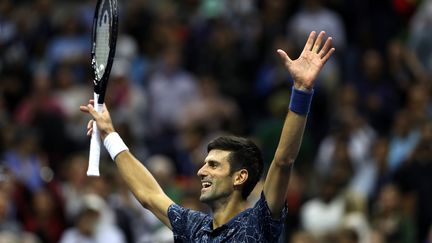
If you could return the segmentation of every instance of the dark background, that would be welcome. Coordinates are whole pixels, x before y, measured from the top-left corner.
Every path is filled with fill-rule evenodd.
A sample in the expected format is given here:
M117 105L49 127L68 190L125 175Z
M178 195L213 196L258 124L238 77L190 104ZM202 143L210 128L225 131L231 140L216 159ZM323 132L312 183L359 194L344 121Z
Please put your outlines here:
M200 210L208 210L198 202L200 186L195 173L205 157L205 148L208 141L218 135L227 133L253 138L262 149L267 166L271 161L288 107L292 80L277 56L276 49L282 47L293 59L299 55L310 31L324 31L333 38L336 53L326 65L316 82L314 98L303 143L293 174L287 199L289 210L283 242L422 242L431 241L432 209L432 106L431 100L432 50L432 1L401 0L365 1L315 0L297 1L271 0L184 0L178 1L130 0L120 2L120 27L117 51L106 100L116 127L134 154L153 172L163 188L177 203ZM88 116L80 113L78 107L92 97L92 72L90 68L90 34L95 1L1 0L0 5L0 237L28 238L39 242L58 242L62 237L65 243L68 230L75 228L84 232L92 227L82 223L90 207L84 199L88 193L101 199L104 206L99 235L109 231L126 242L157 242L172 238L168 232L132 198L106 153L102 155L101 178L85 177L89 140L85 135ZM250 199L251 204L258 198L260 185Z

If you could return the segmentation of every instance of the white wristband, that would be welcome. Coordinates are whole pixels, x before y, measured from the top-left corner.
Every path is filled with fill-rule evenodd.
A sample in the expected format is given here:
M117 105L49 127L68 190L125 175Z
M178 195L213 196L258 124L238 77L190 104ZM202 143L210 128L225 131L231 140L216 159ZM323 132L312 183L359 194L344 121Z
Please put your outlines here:
M117 155L121 152L127 150L128 150L128 148L123 141L117 132L113 132L109 134L108 134L106 138L104 140L104 145L107 150L109 153L112 159L113 161Z

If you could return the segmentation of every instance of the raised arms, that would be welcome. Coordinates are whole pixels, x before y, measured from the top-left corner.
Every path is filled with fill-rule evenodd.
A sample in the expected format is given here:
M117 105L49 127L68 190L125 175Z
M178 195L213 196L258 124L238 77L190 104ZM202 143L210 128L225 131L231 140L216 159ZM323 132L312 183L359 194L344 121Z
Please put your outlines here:
M274 217L278 218L286 200L287 191L290 174L292 166L297 156L301 143L306 121L307 114L297 114L290 109L286 118L283 128L278 146L273 160L270 167L264 186L264 192L270 209ZM284 63L286 68L294 80L294 88L307 93L312 92L315 79L326 62L336 49L331 48L332 37L326 39L324 45L323 42L325 33L321 32L318 36L315 32L311 32L302 52L298 59L293 60L282 50L277 50Z
M142 163L137 160L128 150L124 150L117 155L114 159L122 177L125 181L134 195L143 206L152 212L166 225L171 229L171 225L167 215L168 208L173 202L163 191L155 179ZM108 111L104 105L103 109L101 113L97 113L91 104L84 106L80 106L81 111L91 114L96 122L101 134L102 141L109 135L113 136L115 131ZM88 134L91 134L92 130L92 124L93 120L91 120L88 125Z

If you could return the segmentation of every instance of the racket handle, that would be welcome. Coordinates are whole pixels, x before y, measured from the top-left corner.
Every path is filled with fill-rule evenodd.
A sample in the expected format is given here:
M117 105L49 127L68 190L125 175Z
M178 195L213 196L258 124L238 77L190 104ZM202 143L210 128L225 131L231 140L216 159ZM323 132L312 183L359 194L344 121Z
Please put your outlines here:
M101 141L100 137L100 133L97 127L96 122L93 122L93 129L90 144L89 159L89 163L87 172L87 176L98 176L100 175L99 171L100 153ZM94 94L95 105L95 109L98 113L102 111L103 104L98 104L97 101L98 95Z

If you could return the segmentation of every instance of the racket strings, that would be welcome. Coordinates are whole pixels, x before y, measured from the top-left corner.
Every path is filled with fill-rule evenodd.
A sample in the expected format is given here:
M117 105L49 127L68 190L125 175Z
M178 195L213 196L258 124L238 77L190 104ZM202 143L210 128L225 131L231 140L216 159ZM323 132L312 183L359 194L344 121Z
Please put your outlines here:
M100 6L99 13L97 21L96 35L95 52L95 63L94 63L96 79L101 80L107 66L110 50L110 35L111 21L110 6L105 4L104 0Z

